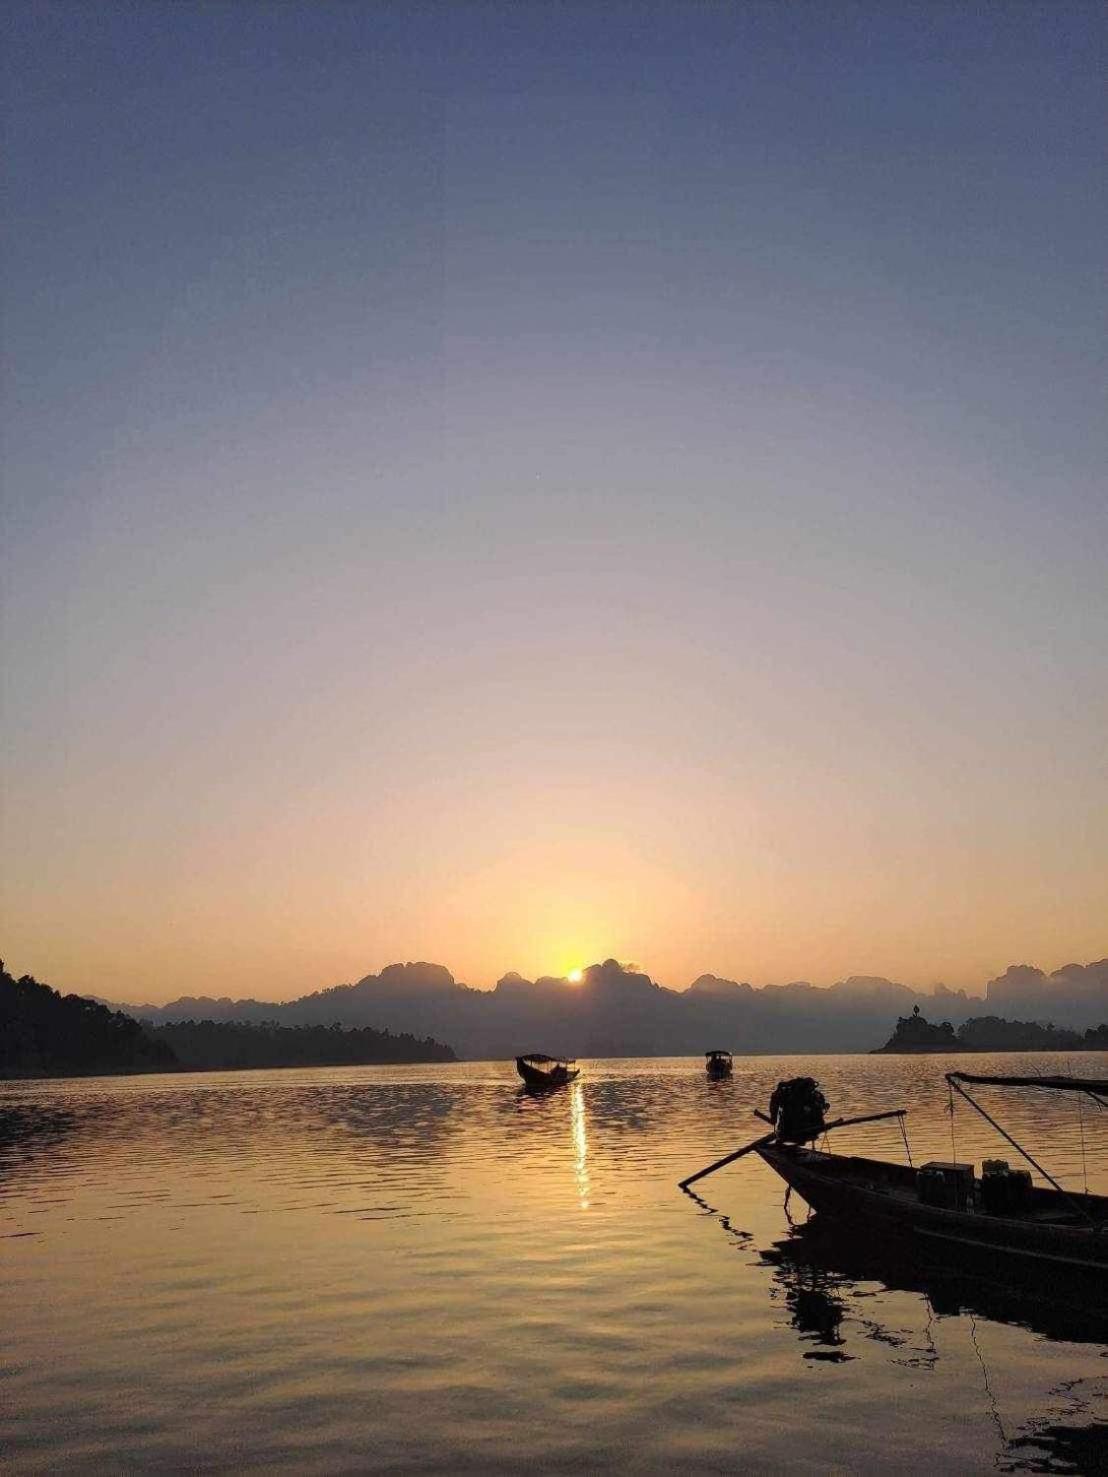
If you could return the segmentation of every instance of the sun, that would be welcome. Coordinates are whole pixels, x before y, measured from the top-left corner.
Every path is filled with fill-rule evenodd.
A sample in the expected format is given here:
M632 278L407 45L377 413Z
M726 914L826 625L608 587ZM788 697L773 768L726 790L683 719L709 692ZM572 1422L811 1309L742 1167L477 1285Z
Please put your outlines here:
M579 968L574 968L569 971L566 977L569 983L576 984L580 983L583 978L583 970Z

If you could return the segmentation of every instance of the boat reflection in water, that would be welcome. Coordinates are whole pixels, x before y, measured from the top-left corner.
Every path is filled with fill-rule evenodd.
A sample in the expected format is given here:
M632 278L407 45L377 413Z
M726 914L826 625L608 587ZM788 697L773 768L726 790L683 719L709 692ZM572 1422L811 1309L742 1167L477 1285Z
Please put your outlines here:
M867 1355L867 1344L881 1345L899 1366L924 1371L936 1370L947 1353L957 1368L965 1340L961 1334L949 1341L943 1326L968 1324L969 1337L980 1369L982 1408L998 1435L997 1470L1013 1472L1076 1473L1108 1472L1108 1422L1104 1418L1104 1381L1070 1380L1050 1394L1050 1408L1037 1415L1021 1414L1018 1426L1006 1421L998 1406L977 1320L1018 1329L1050 1343L1102 1345L1108 1359L1108 1311L1082 1298L1082 1283L1053 1282L1041 1291L1015 1286L923 1257L877 1239L867 1240L825 1217L795 1220L785 1205L791 1234L757 1252L759 1263L773 1274L770 1293L782 1306L803 1347L804 1361L843 1365ZM752 1250L752 1237L693 1191L687 1191L729 1238Z
M813 1317L816 1299L830 1305L817 1315L827 1327L837 1329L848 1306L844 1300L856 1294L860 1283L877 1283L889 1290L919 1294L932 1316L980 1315L993 1321L1022 1327L1052 1341L1108 1343L1108 1313L1080 1299L1079 1290L1053 1281L1042 1294L1021 1286L1013 1286L898 1252L894 1248L866 1242L842 1228L816 1217L805 1224L793 1223L792 1234L759 1254L764 1264L773 1268L778 1282L797 1303L812 1301ZM874 1336L869 1323L858 1324L863 1336Z
M805 1345L804 1359L837 1363L857 1358L868 1340L897 1350L897 1363L921 1369L932 1369L942 1359L942 1321L968 1318L974 1350L981 1367L983 1399L1002 1442L1004 1471L1083 1472L1108 1470L1108 1423L1096 1416L1104 1410L1097 1390L1083 1398L1078 1380L1067 1394L1066 1414L1086 1417L1080 1425L1059 1422L1056 1410L1008 1431L997 1407L986 1361L978 1340L977 1318L1020 1328L1051 1342L1104 1344L1108 1355L1108 1314L1080 1300L1080 1289L1053 1283L1041 1294L971 1274L865 1241L818 1216L803 1224L791 1222L792 1234L759 1253L761 1262L772 1270L776 1292L782 1296L791 1324ZM916 1294L921 1320L890 1327L871 1314L881 1292Z

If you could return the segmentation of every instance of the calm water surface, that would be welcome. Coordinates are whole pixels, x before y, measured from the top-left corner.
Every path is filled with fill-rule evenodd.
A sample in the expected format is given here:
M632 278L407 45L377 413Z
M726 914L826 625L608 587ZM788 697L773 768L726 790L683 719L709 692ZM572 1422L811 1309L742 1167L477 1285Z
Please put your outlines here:
M951 1157L943 1057L738 1058L733 1081L711 1084L691 1059L587 1062L578 1084L544 1098L523 1095L510 1067L494 1063L0 1084L0 1456L8 1470L183 1468L321 1470L795 1470L1093 1471L1108 1468L1108 1332L1078 1311L869 1264L852 1249L791 1232L779 1180L753 1156L699 1184L702 1202L676 1191L676 1180L758 1133L752 1114L781 1075L816 1074L837 1113L907 1105L914 1160ZM1036 1093L985 1096L1068 1185L1108 1191L1108 1114ZM965 1070L1108 1073L1106 1055L957 1058ZM837 1132L834 1147L900 1159L904 1148L894 1123ZM967 1108L955 1118L960 1158L1008 1152Z

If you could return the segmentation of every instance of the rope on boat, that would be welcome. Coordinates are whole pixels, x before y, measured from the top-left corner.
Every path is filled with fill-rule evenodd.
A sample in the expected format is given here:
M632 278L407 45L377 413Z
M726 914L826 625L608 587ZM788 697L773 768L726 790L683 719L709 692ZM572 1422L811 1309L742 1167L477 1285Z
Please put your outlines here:
M953 1074L947 1074L948 1087L953 1087L1018 1153L1028 1161L1081 1216L1095 1226L1097 1222L1086 1207L1082 1205L1047 1171L967 1092L953 1078Z
M914 1168L908 1136L904 1116L901 1116L898 1121L904 1143L909 1167Z

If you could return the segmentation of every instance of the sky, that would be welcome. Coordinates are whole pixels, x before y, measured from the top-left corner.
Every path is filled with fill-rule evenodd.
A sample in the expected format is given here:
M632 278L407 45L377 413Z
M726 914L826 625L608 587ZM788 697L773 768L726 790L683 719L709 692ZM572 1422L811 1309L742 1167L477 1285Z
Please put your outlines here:
M678 988L705 971L757 983L864 973L976 989L1014 960L1054 967L1108 953L1108 493L1105 480L1105 27L1099 5L693 4L16 4L3 18L7 226L3 263L3 950L9 965L65 989L157 1003L187 992L287 998L407 959L434 959L477 987L621 957Z

